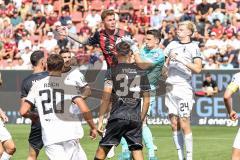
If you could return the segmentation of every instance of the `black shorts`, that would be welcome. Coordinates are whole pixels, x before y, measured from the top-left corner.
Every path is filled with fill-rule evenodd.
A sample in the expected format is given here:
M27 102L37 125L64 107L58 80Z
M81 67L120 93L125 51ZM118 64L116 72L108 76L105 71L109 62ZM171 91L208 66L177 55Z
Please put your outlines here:
M41 129L41 125L39 120L38 122L36 122L31 125L31 129L28 141L29 141L29 143L34 150L36 151L40 151L43 147L42 134Z
M118 119L114 119L109 121L106 126L106 130L104 135L99 144L101 146L108 147L117 146L120 142L122 137L124 137L126 139L130 151L137 150L142 150L143 146L142 145L142 122L133 121L127 120Z

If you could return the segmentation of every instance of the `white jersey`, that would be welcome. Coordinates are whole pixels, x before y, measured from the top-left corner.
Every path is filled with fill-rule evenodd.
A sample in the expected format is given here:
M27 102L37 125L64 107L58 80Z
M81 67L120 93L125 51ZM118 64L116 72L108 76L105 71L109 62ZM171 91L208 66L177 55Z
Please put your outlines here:
M63 77L66 77L64 81L65 84L68 85L77 86L81 88L89 84L86 81L84 76L81 72L79 68L72 68L71 70L67 72L62 74Z
M79 68L72 68L71 70L65 73L62 73L62 77L64 77L64 83L67 85L78 87L79 91L80 94L81 92L81 88L82 88L88 85L88 83L86 81L84 76L81 72ZM79 114L80 112L79 108L76 105L72 104L70 108L69 108L71 113L75 114ZM81 94L80 95L81 97Z
M192 42L184 44L183 44L178 41L173 41L165 48L164 52L165 56L169 57L170 53L174 53L183 58L186 62L193 63L193 60L196 58L201 58L201 54L197 42ZM168 77L166 81L166 83L174 85L176 84L185 86L189 86L191 89L191 83L192 71L187 67L178 61L170 60L170 62L168 68Z
M26 99L27 103L33 104L37 107L41 123L42 129L42 138L45 146L48 145L73 139L80 139L83 135L83 130L80 122L77 118L76 120L69 111L69 108L72 104L72 100L77 97L79 97L79 90L74 86L70 86L63 83L63 77L58 77L48 76L40 80L33 85Z

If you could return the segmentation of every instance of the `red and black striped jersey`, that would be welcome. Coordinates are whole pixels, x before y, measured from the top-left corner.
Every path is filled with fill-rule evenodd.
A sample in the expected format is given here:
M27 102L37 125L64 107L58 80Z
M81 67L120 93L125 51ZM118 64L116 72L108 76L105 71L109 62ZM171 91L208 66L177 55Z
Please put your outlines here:
M130 33L124 30L120 29L116 29L114 33L114 34L111 35L106 32L106 30L102 30L98 32L98 31L84 43L87 44L92 45L99 44L102 51L105 59L108 65L108 67L111 67L117 64L117 59L115 55L117 54L115 44L118 38L122 38L121 37L126 35L130 35Z

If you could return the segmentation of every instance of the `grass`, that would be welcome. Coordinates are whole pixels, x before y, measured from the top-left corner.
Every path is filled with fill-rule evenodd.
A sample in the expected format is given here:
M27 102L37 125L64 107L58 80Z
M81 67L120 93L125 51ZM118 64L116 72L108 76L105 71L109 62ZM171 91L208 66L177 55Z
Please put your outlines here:
M206 126L195 126L191 128L193 128L194 146L194 155L193 160L229 160L231 153L231 148L233 141L238 129L237 127L224 127L210 126L212 127ZM155 126L150 127L152 131L154 138L154 142L156 146L157 144L158 149L156 152L157 157L161 160L177 160L177 155L175 147L172 140L171 134L171 130L169 126ZM28 142L27 140L30 128L30 125L7 125L8 130L10 131L16 144L17 151L11 160L25 160L28 152ZM85 137L79 141L87 154L89 160L93 160L97 146L98 146L99 138L95 141L91 141L88 135L88 129L89 128L85 127ZM44 150L42 150L38 159L39 160L47 160L47 157L45 155ZM116 155L120 154L121 148L120 145L116 150ZM116 156L111 160L117 160L117 156ZM144 148L145 156L146 160L146 151Z

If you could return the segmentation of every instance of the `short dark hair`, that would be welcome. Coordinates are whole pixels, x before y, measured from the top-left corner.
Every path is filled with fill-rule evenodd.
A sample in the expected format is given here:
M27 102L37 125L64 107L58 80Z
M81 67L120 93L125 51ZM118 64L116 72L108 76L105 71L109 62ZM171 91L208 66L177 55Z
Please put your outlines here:
M211 75L208 71L205 75L205 77L211 77Z
M150 29L152 30L147 30L146 34L148 34L153 35L157 40L158 38L160 44L161 39L161 35L159 31L160 30L154 29Z
M70 52L68 48L63 48L65 49L61 49L59 53L61 55L64 53L69 53Z
M101 15L101 18L103 22L104 20L107 16L111 16L116 14L115 13L114 10L110 9L106 9L108 10L104 10Z
M34 66L37 66L40 60L40 59L44 58L44 52L39 50L37 50L33 52L30 57L31 64Z
M130 47L130 45L126 42L123 41L119 43L116 45L116 50L118 54L123 55L128 55L131 50Z
M47 65L48 71L61 71L63 67L64 63L64 61L62 57L58 54L52 54L48 57L47 61Z

